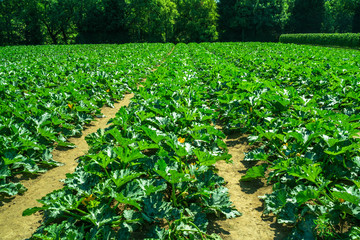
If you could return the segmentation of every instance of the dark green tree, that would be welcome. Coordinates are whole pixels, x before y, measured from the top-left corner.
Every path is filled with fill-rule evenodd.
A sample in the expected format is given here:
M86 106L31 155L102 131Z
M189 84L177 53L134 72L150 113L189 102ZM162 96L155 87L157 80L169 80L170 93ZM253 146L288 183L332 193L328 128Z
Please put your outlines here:
M74 19L75 14L78 10L79 2L75 0L38 0L38 5L40 9L39 17L41 22L46 30L47 35L50 39L52 44L65 43L65 44L73 42L76 34L77 34Z
M221 0L219 3L219 11L220 15L219 26L222 40L241 41L269 41L276 40L278 35L281 33L282 19L283 9L282 0L258 0L254 1L250 0Z
M42 44L44 40L42 30L42 25L39 18L39 10L37 0L16 0L12 1L8 0L0 1L0 44L3 45L30 44L34 45L37 44Z
M219 15L218 26L219 37L221 41L233 41L240 40L239 36L241 36L241 29L238 28L237 24L234 24L234 20L236 17L235 5L237 1L238 0L220 0L218 3L218 11Z
M359 16L360 0L329 0L325 2L325 17L323 25L323 32L337 32L341 33L348 32L356 32L356 27Z
M43 44L45 39L45 37L43 33L43 27L40 20L40 11L37 0L27 0L29 1L24 1L24 7L21 15L24 25L23 35L24 39L24 44L29 44L34 45Z
M76 20L78 30L79 34L76 40L81 43L122 43L128 41L128 33L126 26L127 4L125 0L82 0L87 3L80 6L80 14L77 15Z
M217 4L215 0L176 0L177 8L179 14L176 20L175 29L175 35L174 42L194 42L211 41L215 41L218 39L217 24L218 17L217 8Z
M128 18L127 26L129 30L131 39L134 41L146 42L144 41L153 42L162 42L171 41L173 34L173 29L178 12L177 13L176 5L173 1L167 0L132 0L128 5L128 13L127 20Z
M321 32L322 25L324 18L325 8L324 4L324 0L295 0L293 8L291 9L291 13L287 29L288 32L299 33L317 33Z
M352 28L352 32L359 33L360 33L360 2L356 7L354 13Z
M22 25L20 24L19 24L18 13L20 8L20 4L14 1L8 0L3 0L5 1L0 1L0 39L1 45L8 45L19 44L21 41L21 37L18 33L22 30L16 25Z

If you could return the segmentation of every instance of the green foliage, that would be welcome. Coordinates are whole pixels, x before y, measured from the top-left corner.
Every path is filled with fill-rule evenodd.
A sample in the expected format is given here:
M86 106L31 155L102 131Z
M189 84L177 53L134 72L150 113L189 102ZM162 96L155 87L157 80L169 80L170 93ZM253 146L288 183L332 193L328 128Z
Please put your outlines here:
M137 0L135 1L130 1L127 7L129 14L127 17L128 22L127 26L134 41L162 42L172 41L174 34L174 26L176 19L178 15L177 5L173 1L163 0Z
M44 39L42 32L42 25L39 18L38 18L40 10L36 0L22 1L24 0L12 1L7 0L5 1L0 1L0 45L33 44L39 44L43 43Z
M0 44L42 44L46 43L55 44L86 43L114 43L137 42L169 42L214 41L218 39L217 27L217 4L215 0L188 0L184 1L166 0L138 0L134 1L120 0L86 0L82 1L66 0L62 1L54 0L0 1Z
M112 71L110 65L103 66L110 76L94 74L79 87L75 81L68 87L52 79L30 81L24 86L18 77L7 73L0 95L10 103L1 107L15 114L21 109L16 103L24 88L36 85L28 94L41 92L52 84L60 85L64 91L59 93L63 106L65 93L74 101L95 82L99 84L91 94L97 99L108 94L104 90L108 87L113 91L132 90L135 94L129 106L120 109L110 126L86 137L91 148L87 154L79 159L79 164L74 173L67 175L64 188L53 192L39 200L41 206L25 210L24 216L43 210L46 218L32 239L54 238L103 239L217 239L207 233L208 217L219 216L231 218L239 215L230 202L224 180L216 174L214 164L221 160L231 162L224 140L227 133L234 131L247 133L249 144L254 147L244 160L256 163L241 180L248 181L266 177L269 184L273 184L273 192L261 197L264 202L264 214L274 214L278 222L292 228L289 239L357 239L359 235L360 162L359 151L360 104L359 57L356 50L272 43L193 43L177 45L166 61L139 86L135 84L148 73L150 64L157 64L172 45L135 45L109 46L104 51L87 53L82 46L75 46L88 56L99 54L109 64L125 62ZM78 120L77 115L66 115L65 119L53 117L53 111L40 112L46 105L35 108L31 104L31 111L36 113L28 119L34 132L47 139L54 138L54 131L48 128L51 124L67 126L76 131L70 124ZM3 150L13 143L13 149L2 154L0 178L7 180L13 165L24 167L28 171L34 171L36 165L27 163L16 151L17 141L5 138ZM2 118L1 131L11 132L14 139L22 134L20 117L26 114L22 113L13 118ZM57 75L76 76L69 70L80 69L72 66L58 71L52 68ZM99 60L86 59L88 70L98 67ZM86 107L77 103L74 109L65 106L65 113L82 110ZM120 81L115 77L120 68L123 72L130 81ZM27 103L37 103L39 95L51 103L45 94L36 94ZM49 159L48 146L37 145L42 148L42 158ZM8 64L3 69L13 72L17 64ZM33 150L32 139L25 135L26 143ZM6 60L20 58L9 51ZM71 89L80 89L73 96ZM222 125L222 131L218 130L215 125ZM131 51L139 52L130 58ZM76 63L72 54L69 61ZM20 191L22 186L11 186ZM62 65L66 66L67 61L63 60ZM61 48L70 51L67 46Z
M78 1L72 0L66 0L62 1L54 0L39 0L38 3L39 8L40 8L38 17L44 26L50 38L52 44L64 43L66 44L74 42L74 34L76 34L75 28L76 28L74 20L75 12L79 10Z
M273 41L277 39L277 36L281 30L281 27L283 19L283 5L281 0L277 0L267 1L263 0L251 1L247 0L237 1L223 1L225 0L219 2L220 24L219 28L222 30L222 39L226 40L239 41Z
M84 0L80 1L70 0L19 0L15 1L3 0L0 4L0 45L37 44L109 43L148 42L211 42L219 40L224 41L271 41L276 42L282 33L312 33L325 32L329 33L360 32L360 0L258 0L254 1L246 0L136 0Z
M100 1L94 0L87 0L81 2L80 8L74 17L79 34L76 37L76 42L81 43L123 43L129 41L128 31L126 28L126 14L127 12L125 0L104 0Z
M242 176L241 181L249 181L260 178L264 178L265 177L265 173L267 166L266 164L262 164L264 165L255 166L251 168L247 171L246 175Z
M283 43L309 44L318 45L333 46L356 47L360 47L360 34L351 33L337 34L328 34L321 33L317 34L285 34L281 35L279 41Z
M194 84L199 83L199 79L186 79L186 65L193 63L186 45L178 45L175 51L168 62L173 63L172 68L160 66L156 72L148 76L142 87L133 86L135 95L129 106L121 108L109 127L91 135L86 138L91 148L87 154L81 158L75 172L67 175L64 188L53 192L39 200L42 206L25 210L23 215L29 215L39 211L44 211L47 219L33 236L34 240L48 236L56 236L60 239L67 239L70 232L82 239L90 238L127 239L142 239L146 238L157 239L218 239L219 236L207 234L208 218L215 215L233 219L241 214L233 208L229 198L228 190L224 187L225 181L215 173L213 164L220 160L230 160L224 141L225 135L212 125L214 111L209 108L202 97L203 86ZM66 222L73 223L68 226Z
M355 28L359 25L356 22L357 15L360 4L360 0L333 0L325 2L325 17L322 29L325 32L333 32L340 33L353 32L357 32Z
M293 6L290 10L290 14L288 24L286 27L286 31L289 33L316 33L320 32L324 18L325 11L324 0L294 0Z
M159 63L165 54L171 50L172 45L149 45L143 44L135 46L130 44L119 47L102 45L94 46L87 45L79 46L14 47L5 47L0 50L0 68L2 73L0 77L0 110L0 188L1 198L23 193L26 189L19 183L13 183L14 178L20 174L38 174L61 164L53 160L51 152L55 147L76 147L66 140L72 136L80 136L84 126L100 114L99 110L103 105L113 106L114 101L122 99L124 92L129 91L130 87L139 81L142 74L150 71L151 66ZM123 158L124 165L139 157L139 152L130 152L119 148L116 153ZM153 56L152 52L158 50L158 55Z
M254 179L267 177L267 182L273 184L273 192L262 197L264 201L264 214L275 214L278 223L285 224L293 229L287 239L354 239L358 238L359 212L359 138L359 101L357 80L359 76L358 65L359 58L356 50L323 48L319 47L283 44L233 43L224 44L201 44L210 54L200 49L193 55L205 60L195 60L201 70L197 75L207 80L209 103L217 112L224 131L240 131L249 134L248 141L257 148L245 155L245 161L259 161L257 165L249 169L240 181L250 181Z
M179 15L176 22L175 27L175 33L174 40L177 42L203 42L205 41L210 42L218 40L217 23L218 16L217 9L217 4L215 0L174 0L177 5Z

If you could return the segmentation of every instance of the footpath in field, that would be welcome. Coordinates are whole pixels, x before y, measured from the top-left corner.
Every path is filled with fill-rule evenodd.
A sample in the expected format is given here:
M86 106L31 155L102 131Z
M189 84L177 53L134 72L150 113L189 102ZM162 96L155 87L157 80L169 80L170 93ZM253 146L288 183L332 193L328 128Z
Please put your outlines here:
M263 217L262 213L263 209L263 203L258 197L272 192L272 185L266 185L265 180L260 180L249 182L239 182L239 179L246 174L246 171L251 167L248 162L244 161L244 152L250 151L250 147L247 144L247 136L240 134L234 133L227 136L226 142L229 152L232 156L233 164L229 164L224 161L219 162L215 165L219 170L218 174L226 180L227 184L226 186L229 190L230 198L234 205L242 214L242 216L237 218L220 220L213 223L213 230L225 240L232 240L241 239L246 240L259 239L266 240L275 239L279 240L285 238L288 232L286 228L279 224L277 224L274 217Z
M219 170L219 175L225 179L227 185L210 170L214 162L221 159L230 159L229 155L222 151L225 135L210 125L215 112L206 105L208 97L215 96L211 85L207 90L201 84L207 85L207 81L215 82L209 75L212 65L207 66L199 60L193 62L192 55L207 53L193 51L186 46L180 46L168 62L168 67L162 67L154 74L149 74L149 78L136 92L130 108L122 108L113 123L113 127L108 132L107 137L101 137L92 143L93 151L81 161L83 165L68 180L68 188L51 195L56 201L48 200L44 208L29 211L37 212L46 208L56 214L58 205L69 210L52 223L53 228L47 228L42 234L50 236L58 233L53 231L56 227L65 238L67 233L66 228L81 239L90 234L94 236L110 236L116 239L124 233L134 236L138 229L132 230L138 224L143 224L139 230L145 231L152 225L159 223L163 229L155 228L156 234L175 239L187 231L194 232L194 236L202 239L210 231L217 233L225 239L282 239L284 233L280 226L274 223L274 219L262 219L262 203L257 197L271 192L271 188L260 181L239 184L239 180L245 173L249 166L242 161L243 153L249 150L242 135L229 135L225 141L229 148L234 164L219 162L215 165ZM209 212L222 213L231 220L217 220L208 225L204 215ZM36 212L33 225L17 225L16 229L31 229L26 238L38 227L41 216ZM233 219L238 213L230 207L226 186L229 190L230 199L243 215ZM87 152L87 146L74 142L78 146L76 158ZM17 218L22 218L20 213L26 208L40 205L28 203L26 197L22 202L27 204L23 209L17 210L20 214ZM172 217L185 211L189 214L184 217L180 216L174 223ZM23 239L24 237L7 235L5 239ZM34 199L41 197L43 193L33 192ZM111 227L98 228L99 224L103 226L112 222ZM41 185L34 181L33 185L41 189ZM139 220L137 213L147 217ZM107 143L109 147L105 152L103 145ZM154 149L162 149L155 156ZM91 180L100 182L95 186ZM69 172L74 171L75 162ZM75 195L71 190L76 190L79 194ZM61 185L51 189L60 189ZM83 187L89 188L85 193ZM46 181L45 185L53 185ZM138 170L132 173L130 169ZM79 185L77 179L82 179ZM214 102L219 99L213 97ZM86 172L81 169L91 170ZM118 166L124 167L119 170Z
M120 108L129 104L131 99L135 94L130 94L126 94L122 100L114 104L114 108L106 107L102 108L101 112L104 117L92 122L82 133L81 138L70 138L69 141L74 144L77 148L62 150L54 150L52 153L54 160L64 164L64 165L50 170L42 175L35 178L22 181L22 183L28 190L22 195L18 195L10 201L0 206L0 231L2 234L0 237L1 240L9 240L30 238L36 229L40 226L43 216L42 214L38 213L28 216L23 217L22 214L25 209L32 207L41 206L36 200L55 190L63 188L63 183L58 180L66 179L66 174L74 172L77 165L76 159L87 153L89 147L85 139L86 136L97 131L97 130L106 128L109 120L115 117ZM166 57L170 56L175 47L173 47L169 53L161 60L160 64L156 65L150 72L156 71L159 66L166 61Z
M85 154L89 148L84 138L89 134L95 132L100 128L106 128L108 120L115 117L118 110L123 106L127 106L132 98L133 94L127 94L122 101L114 104L114 108L106 107L102 108L102 114L106 117L100 118L90 124L83 132L82 137L69 139L69 141L77 146L76 148L68 150L55 150L52 152L54 160L62 163L65 165L54 168L34 179L31 179L23 182L24 186L28 189L23 195L18 195L10 202L3 205L0 209L0 224L1 240L12 240L29 238L40 225L42 218L42 214L38 213L30 216L23 217L22 212L28 208L42 205L36 201L36 200L55 190L62 188L64 184L58 180L65 178L67 173L72 173L77 165L76 159Z
M224 161L218 162L216 165L219 171L219 176L223 177L227 183L226 186L229 190L230 198L237 210L242 213L242 216L235 218L221 220L209 221L208 231L218 234L224 239L231 239L235 240L240 239L283 239L287 232L280 225L275 223L275 219L262 219L262 203L258 197L271 192L271 186L266 186L262 183L253 185L250 183L239 185L239 180L245 173L248 168L242 163L244 153L250 149L243 140L244 136L229 135L226 141L229 151L232 156L233 164L229 164ZM174 74L168 78L176 82L176 78L181 79L181 74L185 73L183 78L187 79L186 73L197 71L193 76L197 76L196 74L201 74L200 68L209 73L212 69L207 69L206 63L201 63L198 57L189 58L186 56L180 56L172 60L179 63L171 65ZM166 79L166 74L167 70L162 69L163 76L152 79L153 83L159 84L160 79ZM190 59L196 59L197 61L194 66ZM192 86L196 89L195 84L188 84ZM189 50L186 46L184 52ZM175 69L178 64L179 69ZM180 67L183 63L184 67ZM204 73L204 77L208 73ZM193 52L191 54L197 54Z

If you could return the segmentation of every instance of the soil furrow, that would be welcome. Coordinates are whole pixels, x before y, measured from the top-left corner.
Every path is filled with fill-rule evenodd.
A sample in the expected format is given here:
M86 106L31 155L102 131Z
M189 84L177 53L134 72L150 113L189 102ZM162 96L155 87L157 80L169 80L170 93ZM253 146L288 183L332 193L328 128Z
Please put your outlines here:
M41 224L42 218L42 214L38 212L30 216L23 217L22 212L28 208L42 206L36 200L55 190L63 188L63 184L60 180L66 178L66 174L74 171L77 165L76 159L83 155L85 155L89 149L85 137L101 128L106 128L109 120L114 117L121 107L129 105L131 98L135 95L131 93L132 94L126 94L120 102L114 104L114 108L104 107L101 111L104 116L103 118L98 118L89 125L82 133L82 137L78 138L70 138L69 141L75 144L77 148L64 150L54 150L52 153L54 160L65 164L64 165L50 170L34 179L22 181L23 185L28 189L23 195L18 195L9 202L0 207L0 240L17 240L30 238L31 236ZM174 45L171 50L163 59L157 67L161 66L172 53L175 47ZM151 72L155 72L158 68L154 68Z
M214 231L220 235L225 240L236 240L240 239L245 240L255 240L259 239L263 240L278 239L284 239L288 230L276 223L274 217L266 217L262 216L262 211L263 205L261 201L258 197L271 192L272 187L266 185L265 180L261 181L262 180L247 182L239 182L241 176L245 175L247 169L254 165L249 162L244 161L244 152L247 152L251 148L246 144L247 136L240 134L234 134L227 137L226 143L232 156L233 164L228 164L224 161L219 162L215 165L219 171L218 174L226 180L227 184L226 186L229 190L230 198L237 210L241 212L243 216L233 219L225 219L215 222L216 226L213 226Z
M39 176L34 179L27 180L21 183L28 189L23 195L18 195L8 203L5 203L0 209L0 240L13 240L29 238L40 225L42 218L42 214L38 213L23 218L22 213L25 209L32 207L41 206L36 200L55 190L62 188L63 184L60 180L66 178L66 174L74 171L77 165L77 158L87 153L89 147L85 140L85 136L96 131L100 128L106 128L109 120L115 117L115 115L122 106L127 106L134 94L128 94L119 102L114 104L114 108L104 107L101 111L105 117L97 119L84 129L82 136L78 138L70 138L69 141L75 144L77 148L64 150L55 150L52 152L54 160L62 163L65 165L54 168Z

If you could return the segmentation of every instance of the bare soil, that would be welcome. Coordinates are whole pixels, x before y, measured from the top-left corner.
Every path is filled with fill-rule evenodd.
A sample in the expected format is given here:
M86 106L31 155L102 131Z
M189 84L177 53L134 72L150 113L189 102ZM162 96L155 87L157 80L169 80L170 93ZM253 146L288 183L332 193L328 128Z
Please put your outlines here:
M69 139L70 142L75 144L77 147L73 149L61 150L55 150L52 152L54 160L65 164L59 167L54 168L39 176L33 179L26 180L21 182L28 190L22 195L17 196L9 202L0 207L0 240L17 240L30 238L31 236L40 225L43 216L39 213L34 214L30 216L23 217L22 213L25 209L33 207L42 206L36 200L55 190L63 188L63 183L58 180L66 179L66 174L74 171L77 165L77 158L87 153L89 147L85 140L85 136L96 131L100 128L106 128L109 120L115 117L116 114L122 106L127 106L134 94L127 94L122 101L114 104L114 108L104 107L101 111L104 116L103 118L98 118L89 125L83 132L82 137Z
M103 118L99 118L92 122L82 133L82 137L78 138L70 138L69 141L75 144L77 148L64 150L54 150L52 153L54 160L62 163L65 165L54 168L39 176L20 181L28 190L22 195L18 195L4 203L0 207L0 240L17 240L30 238L32 235L40 225L43 217L41 213L36 213L30 216L23 217L22 212L28 208L42 206L36 200L55 190L62 189L63 183L59 181L66 178L66 174L74 171L77 165L76 159L86 154L89 148L85 140L85 136L98 130L98 129L107 127L107 123L110 119L115 117L116 114L122 106L126 106L130 103L130 99L135 95L131 94L127 94L122 101L114 104L114 108L104 107L101 111L104 116ZM176 47L174 45L170 52L165 56L157 67L164 63ZM151 72L158 70L155 67Z
M275 218L276 217L262 216L263 204L258 197L272 192L272 186L266 184L265 180L260 180L248 182L239 182L242 176L246 174L247 169L255 165L254 163L244 161L244 152L248 152L250 148L247 144L247 139L246 135L240 134L231 134L226 138L226 143L232 156L233 164L228 164L224 161L218 162L215 167L219 170L218 174L226 180L227 184L226 186L229 190L230 198L237 210L242 213L242 216L234 219L225 219L212 223L210 227L214 232L219 234L225 240L257 240L284 239L289 231L281 225L276 223Z
M252 166L247 162L243 161L244 157L243 153L251 149L246 143L246 136L241 134L232 134L227 137L226 142L229 148L229 152L233 157L233 164L228 164L224 162L219 162L215 165L219 170L218 174L224 178L227 183L231 200L236 208L242 213L242 216L234 219L224 219L211 222L209 227L210 231L217 233L225 240L254 240L283 239L287 233L287 229L276 223L274 217L266 217L262 216L262 203L258 197L271 192L271 186L267 186L264 181L239 182L239 179L245 174L247 169ZM96 131L100 128L106 128L108 120L115 117L115 115L122 106L127 106L134 94L127 94L121 102L114 104L116 108L103 108L102 112L106 117L100 118L93 122L83 131L82 137L68 139L77 146L75 149L63 150L55 150L52 152L54 160L64 163L64 166L55 168L33 179L29 179L22 182L28 190L22 195L17 196L9 202L0 207L0 240L17 240L30 238L31 236L40 225L43 216L39 213L24 217L23 218L22 213L25 209L32 207L41 206L36 200L55 190L62 188L64 184L58 180L66 178L66 174L74 171L77 165L77 158L87 153L89 147L85 140L85 136ZM174 47L168 55L172 54ZM165 62L166 56L161 63ZM157 71L156 67L153 71Z

